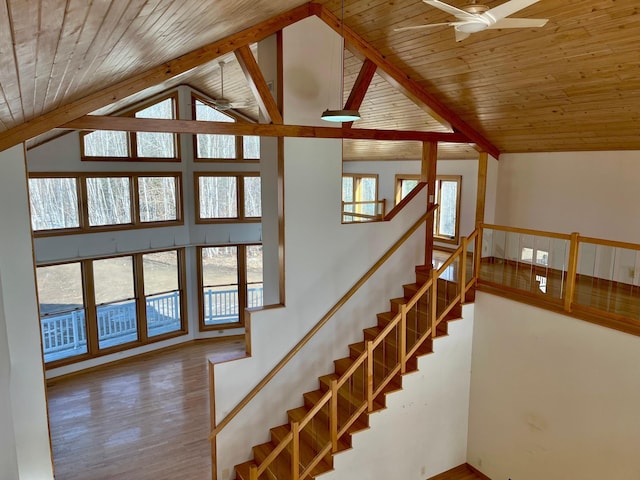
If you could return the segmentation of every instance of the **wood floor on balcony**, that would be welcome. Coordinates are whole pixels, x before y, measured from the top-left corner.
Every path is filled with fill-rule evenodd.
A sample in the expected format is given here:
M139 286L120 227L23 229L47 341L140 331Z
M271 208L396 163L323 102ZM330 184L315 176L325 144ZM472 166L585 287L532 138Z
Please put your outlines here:
M236 339L192 342L180 347L143 356L88 372L50 382L47 390L50 426L56 480L151 480L170 479L211 480L211 454L207 438L210 429L206 414L209 408L207 358L214 358L220 361L243 356L245 352L244 340Z

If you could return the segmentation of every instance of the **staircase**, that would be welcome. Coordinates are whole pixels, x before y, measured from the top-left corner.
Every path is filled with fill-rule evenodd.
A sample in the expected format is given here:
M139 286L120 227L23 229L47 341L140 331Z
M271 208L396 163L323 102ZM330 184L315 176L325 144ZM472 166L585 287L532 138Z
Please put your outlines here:
M349 345L349 356L334 361L334 373L319 377L319 389L303 394L303 406L287 411L289 423L271 429L271 441L253 447L253 460L235 466L237 480L304 480L313 478L333 468L333 455L350 448L352 435L369 427L367 415L386 407L386 395L402 389L402 374L417 371L418 357L432 352L432 338L447 334L447 321L461 318L461 289L458 282L446 280L421 267L416 267L416 282L403 286L404 297L390 299L390 310L377 315L376 325L363 329L363 341ZM431 302L435 289L437 302ZM443 273L447 265L437 273Z

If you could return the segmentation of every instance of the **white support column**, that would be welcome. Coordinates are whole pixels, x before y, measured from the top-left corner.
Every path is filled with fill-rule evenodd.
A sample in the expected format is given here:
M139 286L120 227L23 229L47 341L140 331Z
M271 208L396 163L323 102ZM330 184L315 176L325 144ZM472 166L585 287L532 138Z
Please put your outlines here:
M47 419L45 389L31 237L24 149L19 145L0 153L0 407L2 422L0 430L0 468L3 478L17 478L21 480L42 480L53 479L53 472Z

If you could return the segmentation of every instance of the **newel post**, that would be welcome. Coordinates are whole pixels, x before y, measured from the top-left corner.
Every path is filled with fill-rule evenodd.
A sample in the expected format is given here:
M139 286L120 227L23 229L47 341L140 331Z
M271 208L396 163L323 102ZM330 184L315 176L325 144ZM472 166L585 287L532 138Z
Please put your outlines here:
M433 340L436 336L437 322L437 315L438 291L437 284L438 278L437 269L433 269L431 273L432 280L431 291L431 300L430 305L431 309L430 313L431 317L431 334Z
M567 279L564 302L564 310L570 313L575 291L578 257L579 247L579 233L573 232L571 235L569 255L568 262Z
M331 389L330 412L330 427L331 431L332 451L335 454L338 450L338 380L334 378L331 382Z
M291 465L291 480L299 480L299 471L300 449L300 426L299 422L292 422L291 427L293 435L292 438Z
M461 290L460 294L461 296L460 301L461 305L466 303L466 282L467 258L468 238L463 236L461 243L462 249L460 261L459 276L459 283Z
M400 309L401 317L400 323L399 342L399 357L401 368L401 374L406 373L406 361L407 353L406 349L407 313L407 304L402 304Z
M367 369L366 373L367 383L367 400L368 412L373 412L373 369L374 365L373 358L373 341L369 340L366 344L367 356L366 363L367 361Z

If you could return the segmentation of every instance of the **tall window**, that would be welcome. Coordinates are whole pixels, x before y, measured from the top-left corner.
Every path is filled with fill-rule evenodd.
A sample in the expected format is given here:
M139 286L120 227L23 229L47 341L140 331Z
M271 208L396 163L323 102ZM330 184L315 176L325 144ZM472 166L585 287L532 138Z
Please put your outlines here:
M29 180L32 228L37 235L90 232L94 229L125 228L137 228L168 223L182 223L181 198L181 175L177 173L139 174L96 174L67 174L59 177L54 174L34 174Z
M263 306L263 272L262 245L231 245L233 246L199 247L200 321L200 330L218 329L222 326L244 326L244 309Z
M343 174L342 181L342 205L343 209L342 218L345 223L369 221L375 220L381 218L384 214L384 204L378 201L378 175L350 174Z
M81 159L88 160L130 161L128 160L179 161L179 143L177 135L170 133L140 132L99 131L81 133ZM122 116L132 116L137 118L160 119L175 119L177 108L177 94L172 95L154 103L145 105L122 114Z
M45 362L49 362L87 354L88 350L86 322L86 314L84 298L82 265L79 261L67 264L37 267L36 271L40 316L42 343Z
M261 180L257 173L195 173L196 190L197 222L202 223L227 221L244 222L260 221L261 215Z
M212 134L195 134L194 139L195 161L215 161L260 160L260 139L256 136L243 136ZM196 120L203 121L224 122L235 123L237 119L232 112L224 113L218 110L204 100L193 96L193 115Z
M461 176L438 176L436 182L435 197L436 195L436 203L440 206L436 211L434 221L434 234L439 241L457 244L459 239L459 223L461 180Z
M457 244L459 240L459 235L461 180L461 176L437 176L435 188L435 201L439 206L434 219L434 234L438 241ZM397 204L417 186L419 182L419 175L396 175L395 199Z
M37 267L36 272L44 359L48 366L55 366L145 344L154 341L187 333L182 299L184 294L184 249L173 250L95 259Z

